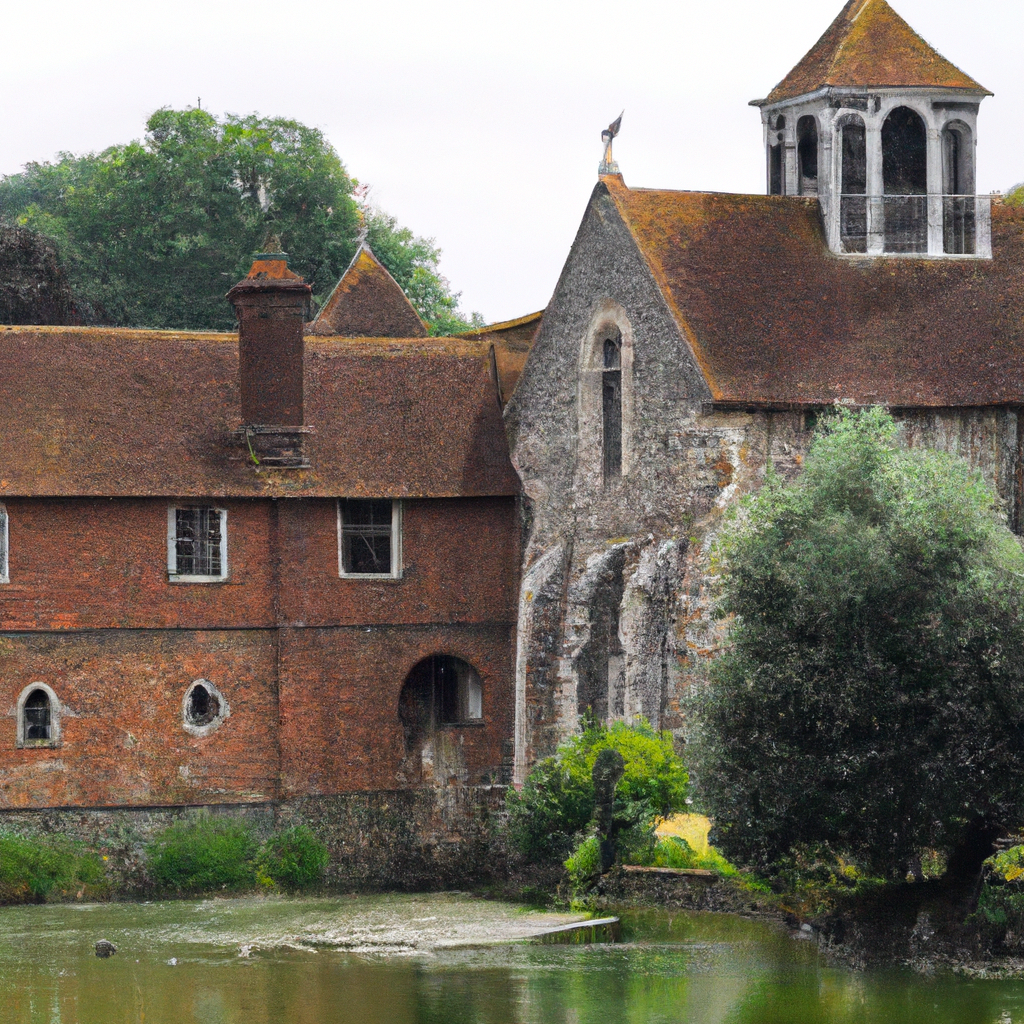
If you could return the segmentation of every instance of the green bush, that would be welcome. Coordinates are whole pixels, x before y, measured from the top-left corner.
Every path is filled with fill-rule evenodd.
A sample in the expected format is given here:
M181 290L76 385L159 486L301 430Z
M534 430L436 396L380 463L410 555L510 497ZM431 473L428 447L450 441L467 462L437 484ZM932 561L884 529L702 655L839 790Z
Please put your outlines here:
M521 792L510 791L508 799L508 834L511 844L530 861L561 861L570 854L594 815L595 797L591 773L598 754L604 749L615 749L624 757L625 769L616 791L615 816L622 827L621 844L629 849L646 841L658 819L685 809L689 781L685 766L674 750L670 734L655 732L645 720L632 724L617 722L610 726L586 721L582 733L563 742L555 755L538 763L528 776Z
M149 873L154 883L160 888L183 893L225 889L237 890L255 886L258 846L246 824L232 819L205 816L176 823L161 831L147 846Z
M1020 933L1024 924L1024 846L1016 846L990 857L984 864L984 882L978 903L978 912L989 924L1006 927Z
M329 854L326 846L320 842L307 826L301 825L290 828L268 840L260 850L257 867L257 880L262 883L269 882L289 890L296 890L310 887L322 881L329 859Z
M690 869L711 870L724 877L732 877L738 874L737 868L711 846L705 854L698 854L682 836L669 836L655 843L646 854L631 861L646 866L672 868L680 870Z
M72 898L99 898L107 894L109 887L103 862L98 855L87 850L83 844L58 836L32 839L10 834L0 834L0 903L55 901Z
M574 893L579 893L586 886L588 882L600 873L600 844L597 836L591 835L583 839L577 846L573 853L565 862L565 867L569 875Z

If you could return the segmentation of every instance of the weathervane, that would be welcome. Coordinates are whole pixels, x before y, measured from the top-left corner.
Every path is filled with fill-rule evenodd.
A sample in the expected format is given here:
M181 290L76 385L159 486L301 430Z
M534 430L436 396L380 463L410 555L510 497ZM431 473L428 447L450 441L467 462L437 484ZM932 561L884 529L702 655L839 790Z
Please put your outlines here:
M621 174L617 163L613 160L612 147L613 140L619 134L624 111L610 124L608 128L602 131L601 136L605 146L602 160L599 169L599 175Z

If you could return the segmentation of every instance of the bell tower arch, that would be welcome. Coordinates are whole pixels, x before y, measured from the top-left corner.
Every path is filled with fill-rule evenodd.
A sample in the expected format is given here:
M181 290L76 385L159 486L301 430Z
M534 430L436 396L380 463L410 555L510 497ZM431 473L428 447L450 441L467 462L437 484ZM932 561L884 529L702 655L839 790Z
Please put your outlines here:
M851 0L808 54L765 99L752 101L761 111L766 151L768 194L819 198L829 248L837 254L970 257L991 258L990 198L975 195L977 120L980 103L991 93L936 52L883 0Z

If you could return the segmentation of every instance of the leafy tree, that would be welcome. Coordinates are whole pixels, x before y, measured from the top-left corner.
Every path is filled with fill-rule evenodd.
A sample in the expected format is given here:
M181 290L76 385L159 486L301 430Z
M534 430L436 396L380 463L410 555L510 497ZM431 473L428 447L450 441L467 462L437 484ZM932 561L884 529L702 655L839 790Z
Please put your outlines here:
M689 778L682 762L674 750L670 734L655 732L645 720L632 724L617 722L609 726L586 721L582 733L563 742L554 756L542 760L531 770L520 793L511 790L508 797L510 840L527 859L538 861L561 861L571 852L581 832L589 826L596 807L592 771L599 752L609 749L618 750L625 762L625 770L616 790L615 816L632 829L649 833L660 818L685 809Z
M235 320L224 293L247 272L253 255L273 233L290 253L292 267L312 285L315 302L324 301L354 253L363 215L353 194L354 184L337 154L319 131L289 119L231 115L219 120L207 111L160 109L147 120L145 140L112 147L97 155L61 154L55 163L29 163L22 172L0 180L0 217L56 239L79 303L93 320L120 325L230 330ZM458 299L438 271L439 251L431 240L419 239L386 215L370 214L371 244L380 247L379 258L406 289L428 323L440 330L471 326L458 314Z
M880 410L831 416L813 441L802 476L790 486L773 477L741 507L720 541L721 612L733 616L728 645L713 662L706 684L694 687L692 760L703 800L718 824L718 843L729 856L766 868L799 851L823 844L890 877L899 876L920 847L949 849L951 870L975 871L990 849L992 834L1001 824L1019 822L1024 811L1024 561L1020 544L1002 522L994 495L964 461L935 451L900 449L894 420Z
M1017 207L1024 206L1024 183L1020 183L1012 188L1007 194L1004 201L1009 205Z

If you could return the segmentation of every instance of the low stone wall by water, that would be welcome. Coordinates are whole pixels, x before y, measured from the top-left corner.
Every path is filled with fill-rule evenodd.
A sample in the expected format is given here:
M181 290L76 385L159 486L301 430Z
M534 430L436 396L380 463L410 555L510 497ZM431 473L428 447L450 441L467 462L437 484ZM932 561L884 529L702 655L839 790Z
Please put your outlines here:
M777 911L770 901L730 880L708 871L625 867L617 867L602 877L594 889L596 907L658 907L691 911L768 914L775 915Z
M278 829L306 823L327 846L331 855L326 882L351 891L416 891L461 888L492 881L505 867L496 861L492 836L504 808L506 786L447 786L408 790L353 793L260 804L126 808L70 808L0 811L0 830L28 836L59 834L83 842L108 858L108 867L117 887L127 894L145 885L145 845L156 833L172 823L205 814L245 820L260 840Z

